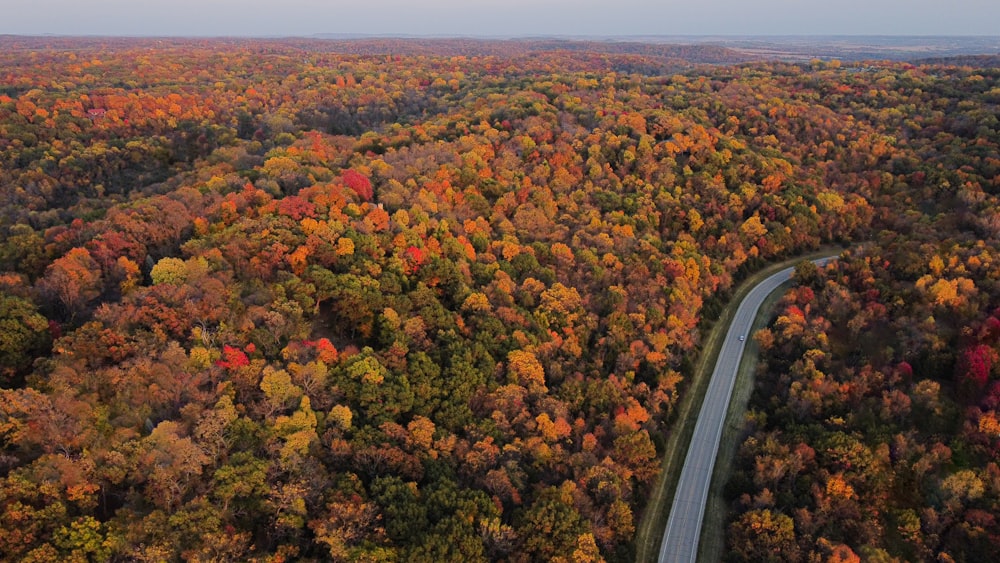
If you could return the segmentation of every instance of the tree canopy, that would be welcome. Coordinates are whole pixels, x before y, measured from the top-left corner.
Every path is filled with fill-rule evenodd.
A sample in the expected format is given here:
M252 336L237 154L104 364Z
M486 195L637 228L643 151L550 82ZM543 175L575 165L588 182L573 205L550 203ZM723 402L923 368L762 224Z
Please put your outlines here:
M769 354L733 497L732 557L810 560L819 557L976 558L995 549L998 340L998 70L894 63L846 65L763 63L704 66L678 60L686 51L632 46L611 52L583 43L572 49L389 41L366 43L360 55L337 42L241 40L0 40L0 407L0 558L11 561L80 560L631 561L631 542L702 336L736 282L766 263L832 244L860 243L829 268L795 272L799 282L772 327L755 336ZM713 63L733 54L708 49Z

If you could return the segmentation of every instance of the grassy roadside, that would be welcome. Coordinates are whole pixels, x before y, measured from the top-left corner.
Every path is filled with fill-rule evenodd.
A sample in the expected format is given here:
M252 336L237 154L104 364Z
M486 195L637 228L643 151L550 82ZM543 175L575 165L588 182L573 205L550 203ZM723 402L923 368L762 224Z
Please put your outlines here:
M703 345L690 385L679 403L677 422L667 440L659 476L652 490L638 527L635 541L636 563L651 563L656 561L677 482L697 419L723 340L737 308L752 288L770 275L804 260L810 260L838 253L840 248L828 247L812 253L771 265L746 279L735 290L732 297L704 338ZM718 487L714 485L720 477L720 465L726 465L725 476L727 480L732 454L737 446L738 435L752 383L751 370L746 378L746 397L735 421L736 431L732 433L729 428L730 421L736 414L731 407L727 417L721 448L727 447L727 438L731 452L727 454L720 448L720 458L727 461L723 464L717 463L713 476L713 492ZM721 531L725 517L724 510L715 510L711 502L715 495L710 492L710 504L706 511L706 522L701 536L714 535L720 543L711 549L718 549L717 561L725 545ZM716 515L717 522L710 528L707 522ZM741 364L740 375L744 374L745 366ZM712 534L706 534L706 530L712 530Z

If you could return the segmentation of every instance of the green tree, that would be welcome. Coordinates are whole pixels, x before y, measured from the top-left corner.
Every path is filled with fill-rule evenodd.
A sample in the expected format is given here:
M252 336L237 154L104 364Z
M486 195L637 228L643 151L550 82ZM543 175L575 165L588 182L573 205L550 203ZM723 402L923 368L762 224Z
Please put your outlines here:
M735 560L754 562L772 562L797 560L798 554L793 520L787 515L767 509L748 511L729 527L729 543L731 554Z
M414 401L414 395L407 377L404 373L390 372L375 356L372 349L366 347L361 353L354 357L346 368L346 373L349 379L350 398L358 402L367 420L376 424L387 421L399 420L400 415L411 411Z
M53 536L53 543L60 548L66 561L105 561L109 559L112 550L105 536L104 526L91 516L85 516L76 519L71 523L56 530Z
M395 542L403 544L414 543L426 533L429 524L427 516L427 507L420 499L415 483L407 483L398 478L399 477L377 477L370 486L372 497L380 506L384 519L384 525L387 536Z
M0 294L0 384L11 383L14 377L30 365L32 359L44 350L49 341L48 322L38 311L34 303L26 299L12 295Z
M586 523L573 505L572 495L575 488L572 482L567 482L559 487L550 487L543 490L533 504L525 512L518 530L518 535L523 539L522 550L531 560L548 561L558 557L570 560L574 551L578 546L578 538L589 531Z

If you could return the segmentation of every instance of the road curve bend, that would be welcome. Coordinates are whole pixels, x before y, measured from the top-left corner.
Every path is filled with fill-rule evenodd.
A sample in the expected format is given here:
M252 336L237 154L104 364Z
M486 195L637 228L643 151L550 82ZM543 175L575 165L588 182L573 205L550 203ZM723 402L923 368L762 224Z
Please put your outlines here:
M738 307L720 350L696 424L676 488L658 559L659 563L694 563L697 557L699 540L706 503L723 427L736 377L751 326L764 299L791 277L794 267L789 267L765 279L750 291ZM822 265L833 258L823 258L813 262Z

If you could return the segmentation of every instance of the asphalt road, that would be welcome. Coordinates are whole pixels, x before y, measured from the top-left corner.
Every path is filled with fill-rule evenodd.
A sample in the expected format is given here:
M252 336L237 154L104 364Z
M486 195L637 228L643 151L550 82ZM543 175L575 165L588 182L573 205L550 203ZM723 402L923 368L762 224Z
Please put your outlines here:
M749 332L758 310L766 297L791 277L794 268L787 268L767 278L751 290L739 306L722 345L696 424L674 496L659 555L659 563L692 563L696 561L699 540L706 503L721 436L737 372L746 343L741 337L750 338ZM830 260L826 258L815 262L822 264Z

